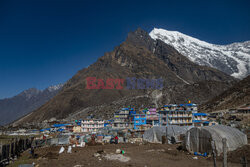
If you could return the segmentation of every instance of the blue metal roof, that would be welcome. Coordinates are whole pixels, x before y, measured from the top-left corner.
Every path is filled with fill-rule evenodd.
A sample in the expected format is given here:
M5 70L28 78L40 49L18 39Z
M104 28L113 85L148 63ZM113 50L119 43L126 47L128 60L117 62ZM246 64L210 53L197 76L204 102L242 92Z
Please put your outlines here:
M64 129L61 128L56 131L61 132L65 130L66 129Z
M196 104L192 103L189 103L187 104L184 105L190 107L192 106L196 106Z
M69 125L72 125L70 124L54 124L53 127L58 127L56 128L61 127Z
M197 116L207 116L207 114L205 113L195 113L192 115Z
M51 128L47 128L39 130L42 132L46 130L49 131L50 131Z
M142 113L144 114L136 113L131 115L136 116L140 116L141 115L146 116L146 114Z

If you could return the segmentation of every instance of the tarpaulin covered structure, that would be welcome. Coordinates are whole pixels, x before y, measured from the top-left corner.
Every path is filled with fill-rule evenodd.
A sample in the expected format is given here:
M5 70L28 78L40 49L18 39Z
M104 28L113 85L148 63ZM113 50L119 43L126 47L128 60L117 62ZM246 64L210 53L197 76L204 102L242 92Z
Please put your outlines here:
M51 139L47 139L47 145L58 145L59 141L59 139L57 138L49 138Z
M192 126L181 126L173 125L169 125L167 126L166 127L166 131L168 140L170 141L172 137L173 138L174 138L176 142L179 142L184 140L179 136L183 135L184 136L188 130L192 128Z
M58 139L58 144L61 145L65 145L69 144L69 140L70 136L60 136Z
M239 147L247 144L247 137L245 134L238 130L238 129L223 125L213 125L215 126L195 127L191 129L186 132L184 145L185 147L189 152L212 153L212 148L211 141L214 141L215 145L216 152L220 155L223 151L223 146L222 139L225 138L227 139L227 147L228 151L232 151L237 149Z
M144 132L143 138L145 141L157 143L162 142L162 136L166 136L169 141L174 137L177 142L180 140L180 135L184 134L192 127L188 126L181 126L173 125L169 125L167 126L162 126L164 127L156 126L155 126L149 129Z
M143 135L143 140L149 142L156 143L160 143L162 140L162 136L166 136L166 127L163 127L155 126L145 131Z

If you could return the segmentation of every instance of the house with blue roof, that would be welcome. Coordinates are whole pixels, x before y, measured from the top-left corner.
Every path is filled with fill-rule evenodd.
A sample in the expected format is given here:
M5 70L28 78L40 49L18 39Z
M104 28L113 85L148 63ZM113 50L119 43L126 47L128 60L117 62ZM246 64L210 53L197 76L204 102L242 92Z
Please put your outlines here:
M159 115L156 108L151 108L146 111L147 124L153 126L159 126Z
M208 118L208 114L206 113L193 113L193 120L194 126L208 126L209 124Z
M192 126L193 124L193 113L197 113L197 105L193 103L189 103L187 104L182 104L176 105L178 104L172 104L164 105L159 111L159 122L160 126L174 125L183 126Z
M65 127L69 125L72 125L70 124L55 124L51 126L54 128L58 128Z
M146 125L146 119L147 121L146 114L142 112L140 113L133 114L130 116L133 124L133 129L136 130L142 130L144 129L143 126Z
M132 122L130 120L130 116L135 113L137 112L133 109L135 108L127 107L129 108L123 108L120 110L115 112L114 115L114 119L112 123L112 128L117 130L128 129L132 129L133 127Z
M114 113L114 119L112 123L112 129L120 130L124 129L137 130L142 130L144 125L146 125L146 110L144 111L145 110L138 112L133 108L129 107L127 108L123 108L120 110Z
M105 121L104 120L92 119L88 119L84 120L81 120L81 127L80 125L82 132L88 132L95 133L99 131L99 130L104 128ZM75 130L78 131L78 129Z

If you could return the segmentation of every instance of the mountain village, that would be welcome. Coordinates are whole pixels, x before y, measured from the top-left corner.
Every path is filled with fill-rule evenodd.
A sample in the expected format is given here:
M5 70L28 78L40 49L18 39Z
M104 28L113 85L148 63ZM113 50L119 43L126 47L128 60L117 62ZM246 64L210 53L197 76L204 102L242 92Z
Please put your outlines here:
M192 62L181 54L173 47L164 42L162 35L170 33L166 31L154 29L150 35L139 27L136 31L129 33L127 39L121 45L97 60L94 64L80 71L64 84L54 89L46 89L40 92L34 89L22 93L12 99L6 99L2 100L3 117L1 118L7 125L0 128L0 166L36 167L43 166L71 166L75 167L90 166L167 166L213 166L246 166L249 160L249 140L250 136L249 127L250 118L249 89L250 76L239 81L230 75L239 75L236 70L229 75L211 67L204 66L203 62ZM126 89L107 87L103 88L103 78L108 78L107 83L112 78L128 78L138 76L137 84ZM155 81L157 77L162 81L159 89L154 90L139 86L147 78ZM98 87L89 87L85 79L95 75L94 80L99 80ZM183 36L183 40L187 41L192 40L201 46L201 49L209 44ZM208 45L214 50L220 48ZM177 37L181 34L171 33ZM124 79L118 79L123 83Z
M235 116L230 116L228 123L222 122L218 113L204 113L198 112L198 106L190 101L186 104L170 104L157 108L150 107L137 110L131 106L126 107L114 112L113 118L106 120L96 119L90 116L86 119L68 120L69 121L52 119L43 123L43 128L39 129L19 129L16 131L2 131L0 135L11 136L25 136L24 140L19 137L11 141L11 144L1 145L1 149L2 153L0 157L2 163L10 163L17 157L18 153L26 150L26 149L35 151L30 156L34 156L38 148L51 147L58 147L58 153L52 157L63 153L64 152L70 153L76 148L86 149L86 147L98 145L123 144L143 144L150 143L170 145L178 145L183 148L180 150L185 150L195 158L200 157L215 157L215 152L219 155L223 155L223 145L222 138L230 139L226 142L228 151L233 151L246 146L249 140L249 133L240 126L236 126L235 122L241 121ZM231 113L249 115L250 113L250 107L246 107L228 111ZM119 159L126 157L125 151L121 149L116 149L116 155L123 156ZM103 153L95 153L93 156L100 160ZM211 144L212 140L216 147L212 149ZM19 143L23 145L19 149ZM196 146L197 141L200 145Z
M1 78L0 95L0 167L170 167L247 167L250 163L250 14L250 1L193 1L104 1L68 0L10 0L0 2L0 74Z

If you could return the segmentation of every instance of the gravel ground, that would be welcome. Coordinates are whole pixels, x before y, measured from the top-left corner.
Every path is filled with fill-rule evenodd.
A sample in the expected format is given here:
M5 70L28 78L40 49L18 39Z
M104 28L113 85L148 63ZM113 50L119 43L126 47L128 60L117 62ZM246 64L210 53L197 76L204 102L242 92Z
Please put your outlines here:
M211 158L197 157L199 159L193 159L195 156L183 151L179 151L176 149L178 145L147 144L121 144L113 145L109 144L105 145L87 146L83 148L72 148L72 153L67 153L67 147L66 145L65 150L62 154L58 154L60 147L49 147L39 148L35 150L37 157L36 159L30 159L30 161L34 162L40 167L82 167L86 166L99 167L125 167L129 166L138 167L201 167L208 167L213 166L213 162ZM125 151L125 155L117 154L116 153L117 148ZM227 165L231 167L242 166L238 163L230 163ZM217 160L217 166L222 166L222 160ZM22 156L30 156L28 151L25 151Z

